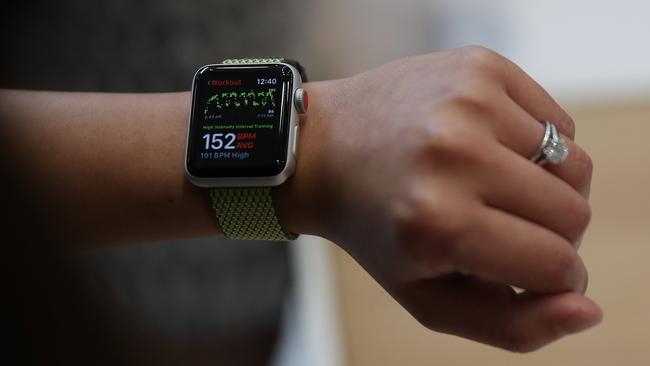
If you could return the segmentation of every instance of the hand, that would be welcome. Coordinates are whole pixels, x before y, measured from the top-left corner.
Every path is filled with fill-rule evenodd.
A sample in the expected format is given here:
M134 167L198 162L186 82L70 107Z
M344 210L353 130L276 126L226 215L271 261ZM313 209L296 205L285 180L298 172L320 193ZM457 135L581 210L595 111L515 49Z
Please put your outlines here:
M587 200L592 170L590 158L574 141L574 123L544 90L515 65L494 52L474 46L440 53L404 59L348 79L307 85L313 103L301 131L297 172L283 192L287 225L293 230L320 235L334 241L353 256L386 290L426 327L518 352L531 351L565 335L581 331L601 321L601 309L584 295L588 275L576 249L591 217ZM568 160L561 165L541 167L529 161L541 141L544 129L541 119L556 123L571 150ZM526 290L517 293L511 286Z

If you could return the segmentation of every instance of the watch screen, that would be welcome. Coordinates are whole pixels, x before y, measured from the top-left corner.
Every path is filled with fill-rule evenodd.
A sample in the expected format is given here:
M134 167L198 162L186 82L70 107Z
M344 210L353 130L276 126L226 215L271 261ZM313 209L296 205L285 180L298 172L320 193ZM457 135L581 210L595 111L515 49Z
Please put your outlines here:
M187 162L188 172L193 176L203 178L234 177L263 177L275 176L282 172L286 164L290 121L290 109L293 78L291 68L281 65L213 66L204 66L195 75L190 127L188 141Z

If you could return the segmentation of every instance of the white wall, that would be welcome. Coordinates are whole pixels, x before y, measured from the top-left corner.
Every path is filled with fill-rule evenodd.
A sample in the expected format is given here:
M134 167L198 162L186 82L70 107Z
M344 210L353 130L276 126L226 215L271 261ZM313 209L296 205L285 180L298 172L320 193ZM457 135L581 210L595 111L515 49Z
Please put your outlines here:
M625 99L650 96L650 1L636 0L605 1L599 0L401 0L324 0L315 1L308 15L308 64L312 66L316 79L346 76L410 54L423 53L470 44L479 44L495 49L519 64L555 95L564 100Z
M451 47L471 43L479 43L497 50L514 60L558 97L565 99L577 100L638 98L650 95L650 2L639 0L606 1L562 0L529 1L517 0L437 0L434 18L440 18L440 13L445 13L443 47Z
M305 38L308 49L306 63L311 66L313 76L317 79L327 79L348 76L411 54L430 52L431 33L428 28L431 24L431 0L314 0L308 14L305 14L307 34Z

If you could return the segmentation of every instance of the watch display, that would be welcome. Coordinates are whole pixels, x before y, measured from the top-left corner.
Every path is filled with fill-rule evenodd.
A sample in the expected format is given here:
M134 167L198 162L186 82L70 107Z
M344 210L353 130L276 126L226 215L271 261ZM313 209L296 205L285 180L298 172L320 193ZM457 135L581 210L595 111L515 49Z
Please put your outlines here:
M287 162L287 157L292 99L293 74L290 68L282 64L237 66L227 65L210 65L202 67L195 75L191 118L188 138L187 169L192 176L201 178L260 177L271 177L281 173Z

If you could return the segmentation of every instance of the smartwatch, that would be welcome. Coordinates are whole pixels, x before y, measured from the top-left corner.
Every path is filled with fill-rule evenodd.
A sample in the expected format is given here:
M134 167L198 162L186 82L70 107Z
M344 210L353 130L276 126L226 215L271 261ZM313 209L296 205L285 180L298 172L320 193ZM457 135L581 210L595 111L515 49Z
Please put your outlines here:
M193 80L185 163L186 174L193 184L207 189L216 218L217 224L227 238L243 240L276 240L280 241L296 239L297 235L288 231L282 222L275 196L276 187L282 185L293 175L296 165L299 114L307 112L308 98L301 84L307 79L303 67L295 61L280 57L263 58L229 59L219 64L206 65L198 69Z

